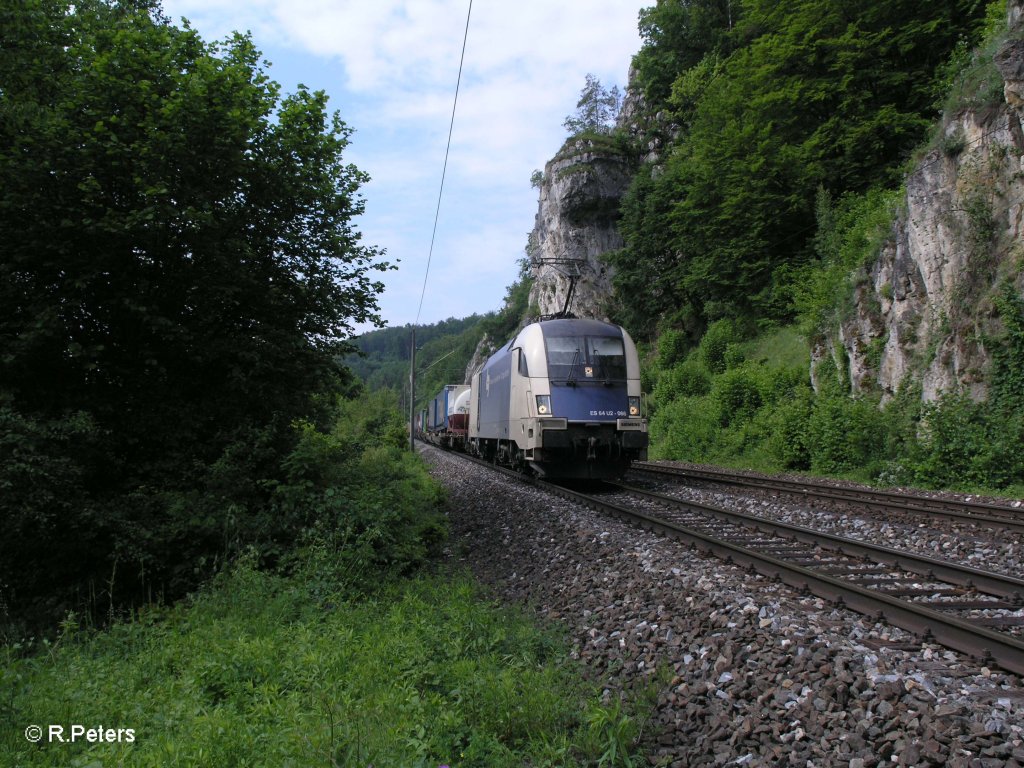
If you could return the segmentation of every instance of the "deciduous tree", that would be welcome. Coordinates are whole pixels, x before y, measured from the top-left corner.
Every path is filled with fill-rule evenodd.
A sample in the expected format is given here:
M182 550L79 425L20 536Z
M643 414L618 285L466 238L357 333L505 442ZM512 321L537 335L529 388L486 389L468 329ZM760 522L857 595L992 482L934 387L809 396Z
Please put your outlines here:
M375 270L387 269L378 250L363 245L352 221L364 205L357 192L367 177L343 158L352 131L327 108L327 95L302 88L285 97L266 72L251 38L236 34L223 43L206 43L189 25L173 26L154 2L119 0L25 0L3 4L0 38L0 406L45 455L44 426L71 419L77 427L56 430L52 449L61 453L88 424L92 451L72 473L92 533L77 551L78 564L133 560L166 570L167 559L225 546L224 521L208 519L180 499L192 491L230 497L242 486L255 493L256 478L231 484L228 465L259 464L266 473L288 447L290 422L311 415L311 403L341 375L335 358L347 349L355 323L377 321ZM76 522L42 516L36 535L64 542L50 551L73 551ZM5 536L0 547L0 582L18 578L13 570L25 564L24 543ZM0 472L17 472L17 446L0 453ZM0 521L4 529L29 510L4 505ZM64 460L43 462L54 473Z

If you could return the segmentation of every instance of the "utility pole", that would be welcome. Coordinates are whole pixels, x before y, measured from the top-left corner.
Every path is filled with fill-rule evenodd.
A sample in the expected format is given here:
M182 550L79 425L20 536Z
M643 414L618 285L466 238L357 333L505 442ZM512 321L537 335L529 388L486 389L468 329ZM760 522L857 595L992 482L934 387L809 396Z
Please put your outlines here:
M410 399L409 414L410 441L409 443L410 451L415 451L415 380L416 348L415 325L412 329L411 338L410 365Z

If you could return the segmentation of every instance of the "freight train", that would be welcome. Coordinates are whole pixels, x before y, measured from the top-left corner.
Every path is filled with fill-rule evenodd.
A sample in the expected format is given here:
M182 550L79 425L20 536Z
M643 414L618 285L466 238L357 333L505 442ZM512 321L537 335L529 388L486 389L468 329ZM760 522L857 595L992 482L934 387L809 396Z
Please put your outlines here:
M634 342L622 327L596 320L563 318L538 321L524 327L511 341L490 357L469 385L447 385L421 416L421 427L430 441L464 450L493 462L552 479L610 480L623 475L633 460L646 460L648 441L646 420L642 417L639 360Z

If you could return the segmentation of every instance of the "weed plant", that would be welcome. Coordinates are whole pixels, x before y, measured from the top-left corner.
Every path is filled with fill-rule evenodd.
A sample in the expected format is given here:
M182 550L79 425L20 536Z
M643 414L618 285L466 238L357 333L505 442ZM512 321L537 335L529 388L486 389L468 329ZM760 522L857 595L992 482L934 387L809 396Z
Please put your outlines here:
M306 525L297 542L281 542L278 554L251 547L193 596L172 606L149 606L101 630L69 613L56 639L8 641L0 648L0 765L5 766L401 766L633 765L638 721L619 705L605 705L569 659L564 638L535 627L520 614L483 600L467 576L423 571L437 554L444 535L439 489L416 456L404 450L405 433L384 392L339 403L333 429L298 423L299 438L285 465L285 478L268 489L276 510ZM91 729L132 729L133 740L62 742L50 739L50 725ZM30 725L42 727L44 738L35 744L25 736Z
M345 584L328 594L310 567L285 577L257 570L254 557L244 558L190 600L171 608L147 610L102 632L82 632L70 618L58 640L28 658L17 658L20 649L6 647L0 691L0 764L15 766L281 766L288 765L415 766L628 765L631 761L636 721L618 706L605 707L567 659L563 638L536 628L518 614L482 600L469 578L424 575L394 584L369 599L353 600ZM27 725L73 724L134 729L134 743L28 743L23 732Z

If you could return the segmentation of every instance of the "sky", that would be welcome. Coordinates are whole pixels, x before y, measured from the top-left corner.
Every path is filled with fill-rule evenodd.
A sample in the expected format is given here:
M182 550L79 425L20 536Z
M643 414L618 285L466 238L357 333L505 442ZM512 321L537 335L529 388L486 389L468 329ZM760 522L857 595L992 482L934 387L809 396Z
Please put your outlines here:
M221 40L234 31L249 32L270 65L267 73L291 94L299 84L328 93L331 106L354 131L345 159L372 177L362 190L367 210L355 223L366 245L381 247L399 268L381 276L387 288L378 301L387 326L426 323L500 309L508 286L514 281L537 210L537 190L529 185L532 171L543 168L568 136L561 123L573 112L589 72L606 87L625 87L631 58L639 49L638 12L654 0L523 0L519 2L473 1L447 169L425 295L423 290L470 0L163 0L164 13L177 24L184 16L207 41Z

